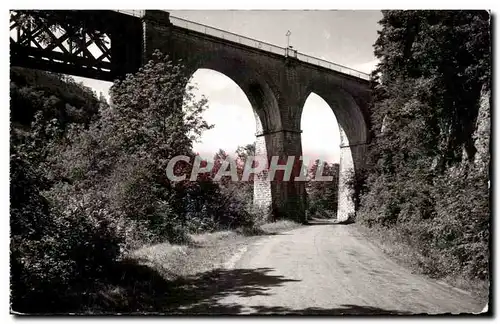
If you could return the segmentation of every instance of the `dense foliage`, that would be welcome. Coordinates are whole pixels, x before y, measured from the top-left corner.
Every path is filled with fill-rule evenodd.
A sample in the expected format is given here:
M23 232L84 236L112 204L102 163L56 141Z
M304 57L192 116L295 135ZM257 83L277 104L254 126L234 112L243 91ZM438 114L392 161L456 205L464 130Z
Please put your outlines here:
M200 181L171 182L166 175L167 162L174 156L185 155L194 159L191 142L210 126L200 117L206 107L206 100L195 100L188 78L182 67L173 63L159 53L155 53L154 58L136 73L116 82L111 89L112 104L97 98L88 88L76 83L70 78L44 72L19 69L11 69L11 106L12 112L11 135L11 275L13 308L18 311L43 312L70 310L76 298L92 298L85 295L101 276L111 275L112 265L134 247L161 241L187 242L189 233L239 226L253 226L252 214L242 212L232 204L238 201L232 198L228 206L228 193L208 177ZM176 171L190 172L190 165L180 164Z
M339 164L323 162L320 166L321 160L315 160L311 167L308 170L308 180L306 185L306 189L308 206L308 217L329 218L336 218L338 201ZM314 181L317 180L318 171L320 176L329 176L333 177L333 181Z
M384 11L378 39L375 45L375 55L381 61L373 74L373 102L371 109L373 142L370 147L368 169L361 172L369 177L362 177L356 185L358 193L362 189L358 219L363 223L397 233L404 242L416 248L426 261L423 266L427 273L442 277L462 275L472 279L486 280L488 276L490 206L489 201L489 124L491 63L490 14L482 11Z
M47 161L56 149L57 143L72 125L87 125L97 117L97 113L101 106L105 105L105 101L99 100L91 90L61 75L17 68L11 68L11 85L10 197L11 251L11 268L12 302L16 310L22 311L29 307L32 311L49 310L64 308L67 295L60 294L70 286L74 288L72 294L79 295L92 278L100 275L118 253L119 249L117 237L107 223L97 221L99 215L94 215L95 210L81 213L83 206L74 205L71 210L63 210L55 207L53 197L63 200L73 198L58 196L54 189L65 185L67 179L54 179L47 168Z
M99 105L103 102L103 98L96 98L96 95L88 88L81 84L77 84L73 79L62 75L44 72L37 70L32 70L15 67L11 67L10 72L10 90L11 120L17 128L21 126L29 127L33 121L36 113L41 111L45 120L56 119L64 127L69 123L83 123L88 124L98 111Z
M238 147L234 155L230 155L221 149L214 155L211 173L213 179L218 172L227 171L228 173L230 169L235 168L237 177L233 179L229 176L223 176L218 182L223 199L222 210L220 214L222 218L218 221L222 224L231 224L239 226L252 227L261 224L269 219L269 215L266 214L267 211L259 210L253 203L253 195L254 185L252 176L249 177L249 181L233 181L241 179L247 159L254 156L255 150L255 144L249 144L247 145ZM225 162L223 161L233 161L234 163Z

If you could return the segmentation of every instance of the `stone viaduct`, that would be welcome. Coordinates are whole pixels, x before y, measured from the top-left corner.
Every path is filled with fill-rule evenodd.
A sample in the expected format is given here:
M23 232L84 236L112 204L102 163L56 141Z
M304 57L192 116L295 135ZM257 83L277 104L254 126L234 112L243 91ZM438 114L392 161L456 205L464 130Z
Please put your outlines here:
M122 22L121 31L110 31L111 46L109 74L72 70L68 72L57 64L47 67L41 63L31 62L28 55L23 59L14 60L11 64L41 68L65 73L110 80L127 72L134 72L157 48L174 60L181 60L191 74L202 68L215 70L232 79L245 93L253 108L257 127L256 134L257 155L276 156L285 161L289 155L298 158L302 155L301 138L301 117L304 104L309 95L313 92L323 98L334 112L341 132L341 153L339 179L339 198L337 218L345 221L349 214L354 212L354 204L344 183L350 170L362 168L364 162L366 146L369 140L367 104L370 98L368 77L356 71L298 53L294 50L279 47L220 30L171 17L167 11L146 10L138 17L115 12L109 14ZM256 180L254 190L254 200L256 204L270 208L275 218L287 218L302 222L306 220L306 206L305 183L297 181L270 181ZM13 43L11 37L11 52L14 45L21 57L24 49ZM301 169L294 169L292 179L297 176ZM329 138L317 140L329 143Z

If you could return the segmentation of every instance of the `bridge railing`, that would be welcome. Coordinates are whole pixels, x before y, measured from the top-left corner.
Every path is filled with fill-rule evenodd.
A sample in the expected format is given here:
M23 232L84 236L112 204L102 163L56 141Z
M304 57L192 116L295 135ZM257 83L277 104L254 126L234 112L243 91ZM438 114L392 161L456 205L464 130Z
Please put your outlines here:
M209 26L197 23L184 19L173 16L170 16L170 20L173 25L202 33L226 40L227 40L245 45L256 48L276 54L285 55L287 49L275 45L254 39L233 33Z
M130 15L141 18L144 16L145 12L145 10L125 10L122 9L118 10L114 10L114 11L129 15Z
M220 29L194 22L181 18L170 15L170 20L173 25L202 33L248 46L284 56L289 55L294 57L301 61L357 77L362 79L369 80L369 74L344 66L318 58L298 52L293 49L288 49L244 36L233 33ZM140 17L144 15L145 10L116 10L123 13Z
M318 58L314 57L301 53L297 53L297 59L311 64L321 66L333 70L346 74L354 76L362 79L369 80L370 78L369 74L341 65L331 62Z

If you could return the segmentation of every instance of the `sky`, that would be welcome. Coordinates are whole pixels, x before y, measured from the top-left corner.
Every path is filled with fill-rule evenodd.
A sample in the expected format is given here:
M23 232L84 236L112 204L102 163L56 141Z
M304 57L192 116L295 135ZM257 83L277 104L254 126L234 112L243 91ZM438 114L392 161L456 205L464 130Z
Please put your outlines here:
M288 10L272 11L250 10L217 10L187 11L171 10L171 15L284 47L288 44L286 34L290 30L290 45L302 53L343 65L368 73L373 69L377 62L373 52L373 45L377 38L378 22L382 17L381 11L343 10L308 10L300 11ZM205 132L201 138L201 142L194 144L194 150L204 157L209 159L220 148L232 154L239 145L244 145L254 142L256 129L254 117L250 103L241 89L230 79L224 75L212 70L200 69L192 76L192 81L197 87L196 96L206 95L209 108L205 111L204 116L208 123L215 125L213 129ZM324 160L333 163L339 160L340 137L336 119L331 109L322 98L313 93L306 101L301 121L303 155ZM94 89L97 94L102 93L107 97L111 83L107 82L75 77L79 81Z

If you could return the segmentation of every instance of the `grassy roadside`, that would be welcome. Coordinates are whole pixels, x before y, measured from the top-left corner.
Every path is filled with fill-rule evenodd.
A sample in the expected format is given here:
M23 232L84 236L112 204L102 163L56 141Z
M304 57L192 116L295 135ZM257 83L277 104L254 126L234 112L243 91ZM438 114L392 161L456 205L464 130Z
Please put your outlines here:
M168 243L159 244L142 248L131 253L129 258L137 261L154 269L159 272L168 280L173 280L198 273L212 270L223 266L225 262L243 246L257 239L261 236L277 233L293 229L299 227L299 224L289 221L277 221L279 222L265 224L252 230L221 231L217 232L193 235L190 235L191 243L184 245L172 245Z
M459 276L451 277L443 277L437 278L431 275L426 271L425 267L430 261L417 250L402 241L394 231L386 230L382 230L375 228L369 228L359 223L350 225L356 227L359 233L376 246L397 263L417 274L423 275L443 282L449 285L469 292L482 303L486 304L488 302L489 290L489 286L487 282L467 279Z

